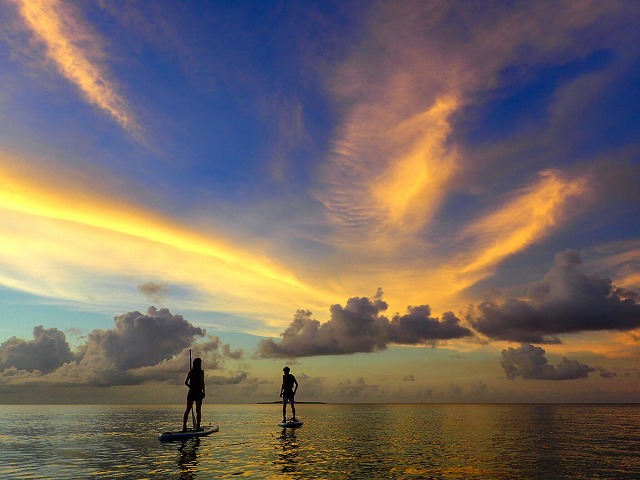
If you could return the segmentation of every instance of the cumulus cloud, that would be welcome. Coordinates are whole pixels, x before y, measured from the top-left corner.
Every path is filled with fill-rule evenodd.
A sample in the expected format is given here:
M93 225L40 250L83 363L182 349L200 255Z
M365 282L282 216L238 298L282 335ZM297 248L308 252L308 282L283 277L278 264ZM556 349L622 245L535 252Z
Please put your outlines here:
M202 357L204 370L219 370L227 360L239 360L243 358L243 350L234 350L215 336L207 336L205 330L194 326L180 315L174 315L169 310L150 307L145 314L137 311L127 313L114 317L114 329L92 331L86 338L86 343L73 353L63 333L55 328L45 329L41 326L34 328L34 340L27 341L13 337L0 345L0 383L24 383L36 381L73 385L82 384L98 386L131 385L152 381L168 381L182 383L188 369L188 350L192 349L194 356ZM208 381L215 384L238 384L247 378L247 373L239 372L228 377L212 376Z
M509 298L501 304L490 300L484 301L468 314L467 319L476 330L492 339L509 340L527 343L559 343L558 334L586 331L611 330L630 330L640 327L640 305L634 292L613 285L611 279L584 274L580 269L581 259L579 252L571 249L555 255L555 264L545 276L543 280L530 288L527 300Z
M345 307L335 304L330 307L331 319L323 324L311 318L312 312L298 309L291 324L281 335L282 339L279 343L271 339L260 340L257 353L259 357L292 358L309 356L350 354L358 352L371 352L385 349L390 344L401 344L405 345L428 344L434 345L437 341L473 336L472 331L460 325L460 320L451 312L445 313L441 319L431 317L431 311L428 305L408 307L406 315L396 314L391 320L380 314L387 309L387 303L382 300L382 292L380 288L374 298L354 297L349 299Z
M508 379L513 379L520 377L526 380L568 380L582 378L586 378L589 373L596 371L596 368L583 364L576 360L562 359L561 363L555 366L549 364L545 356L545 350L540 347L529 344L524 344L517 348L509 348L502 351L502 357L501 364Z
M115 328L108 330L95 330L89 334L85 354L83 361L89 358L98 358L107 363L112 364L121 370L153 365L168 359L190 345L197 336L203 337L206 332L202 329L194 326L179 315L172 315L168 309L158 309L150 306L145 315L137 311L125 313L114 318Z
M206 336L206 340L193 343L184 348L170 358L164 360L158 363L131 369L124 371L127 376L129 382L140 383L147 381L174 381L184 379L189 366L189 349L191 349L193 358L200 357L202 360L202 367L205 371L210 370L216 370L220 368L223 362L223 355L220 350L221 344L219 337L215 336ZM97 379L102 380L99 375ZM92 372L97 372L94 368Z
M46 329L42 326L36 326L33 331L34 340L26 340L20 339L15 336L0 344L0 371L11 367L30 372L37 371L48 373L53 371L65 363L73 360L74 356L63 332L55 328Z

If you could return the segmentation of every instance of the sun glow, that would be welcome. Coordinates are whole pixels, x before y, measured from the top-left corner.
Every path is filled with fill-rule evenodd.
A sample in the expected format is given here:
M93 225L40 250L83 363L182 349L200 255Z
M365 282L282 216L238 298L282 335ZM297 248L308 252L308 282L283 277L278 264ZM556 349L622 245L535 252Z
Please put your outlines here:
M211 307L258 315L263 312L267 323L286 323L301 301L308 306L327 305L331 302L324 293L311 288L271 260L232 245L230 240L199 234L173 220L127 202L65 184L63 179L31 169L27 172L9 168L11 162L7 159L6 165L0 168L0 208L5 210L0 227L0 246L8 273L0 278L3 285L30 292L76 300L98 294L86 290L105 291L131 282L127 275L146 280L155 278L199 292L199 300L192 304L193 308ZM90 272L106 275L112 279L99 285Z

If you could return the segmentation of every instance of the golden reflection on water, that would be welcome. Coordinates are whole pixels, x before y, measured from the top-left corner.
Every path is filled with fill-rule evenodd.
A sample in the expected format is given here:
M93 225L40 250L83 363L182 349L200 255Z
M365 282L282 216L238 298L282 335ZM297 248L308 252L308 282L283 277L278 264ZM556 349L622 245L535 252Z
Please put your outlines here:
M276 458L273 463L281 473L292 473L296 472L297 468L298 445L296 437L296 429L291 429L283 428L279 438L280 442L279 446L281 450L279 452L276 446Z
M478 479L549 480L605 478L612 480L637 480L640 469L640 454L637 447L640 434L640 405L300 405L298 413L305 423L301 429L283 429L277 426L280 412L278 406L248 405L206 405L204 421L211 418L220 424L220 431L206 438L170 443L158 442L157 433L175 428L181 417L181 406L117 407L96 406L68 407L0 407L0 449L3 455L0 471L1 479L49 478L64 479L89 478L153 478L191 480L220 477L332 479ZM39 433L24 435L24 429ZM87 418L93 419L88 429Z
M177 462L180 472L180 480L193 480L198 470L198 464L197 453L201 439L197 437L191 440L193 441L181 442L181 443L178 449L179 454Z

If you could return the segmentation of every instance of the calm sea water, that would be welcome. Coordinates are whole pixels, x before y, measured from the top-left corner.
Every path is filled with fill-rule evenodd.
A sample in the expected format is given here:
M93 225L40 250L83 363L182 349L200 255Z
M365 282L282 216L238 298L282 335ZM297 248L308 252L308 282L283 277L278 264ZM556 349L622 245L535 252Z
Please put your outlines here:
M281 419L280 405L225 405L205 404L203 423L220 424L220 431L206 438L161 444L156 438L160 432L180 428L181 406L0 406L0 479L200 479L225 478L380 479L640 479L640 405L549 405L545 404L453 405L298 405L298 414L305 424L298 430L285 430L276 426Z

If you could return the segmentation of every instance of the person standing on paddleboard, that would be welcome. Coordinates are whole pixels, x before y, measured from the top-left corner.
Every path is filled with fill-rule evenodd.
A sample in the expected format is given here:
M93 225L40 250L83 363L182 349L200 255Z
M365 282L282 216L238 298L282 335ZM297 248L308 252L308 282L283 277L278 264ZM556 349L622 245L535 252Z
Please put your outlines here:
M200 424L201 422L201 410L202 402L205 397L205 385L204 372L201 367L202 362L200 358L194 358L193 365L186 378L185 385L189 387L189 391L187 397L187 401L186 410L183 417L183 431L188 431L186 426L189 414L193 407L193 403L196 402L196 429L201 430Z
M284 367L282 372L284 372L280 395L283 399L283 423L286 423L286 407L287 403L291 403L291 408L293 415L292 421L297 421L296 416L294 398L296 392L298 388L298 383L294 375L290 374L290 367Z

